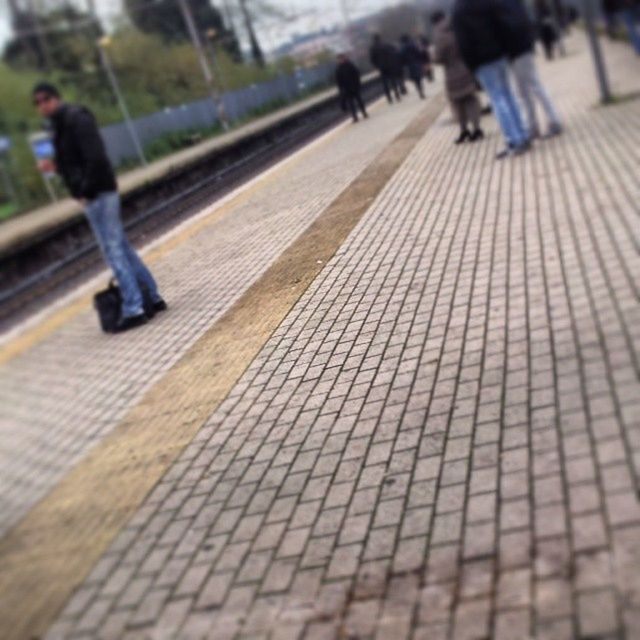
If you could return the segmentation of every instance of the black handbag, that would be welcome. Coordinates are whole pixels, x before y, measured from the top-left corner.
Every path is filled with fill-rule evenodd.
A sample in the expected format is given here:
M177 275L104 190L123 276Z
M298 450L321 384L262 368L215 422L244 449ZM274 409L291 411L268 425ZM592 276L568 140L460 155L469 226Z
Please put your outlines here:
M106 333L115 333L118 322L121 316L122 302L122 298L120 290L115 281L111 280L107 289L98 293L94 297L94 307L98 315L101 328Z
M112 278L107 289L98 293L94 297L94 307L98 315L102 330L106 333L115 333L117 328L117 324L122 314L122 297L120 289L115 280ZM155 313L154 305L150 297L143 291L143 304L145 315L150 319L154 317Z

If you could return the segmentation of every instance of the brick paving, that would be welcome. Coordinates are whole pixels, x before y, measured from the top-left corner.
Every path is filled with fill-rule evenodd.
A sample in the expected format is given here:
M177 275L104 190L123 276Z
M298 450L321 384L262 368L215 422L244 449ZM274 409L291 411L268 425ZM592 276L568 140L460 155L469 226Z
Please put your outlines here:
M576 37L569 57L544 70L569 128L562 138L538 144L530 155L500 164L492 159L501 141L490 121L488 141L461 149L450 144L455 134L445 115L429 130L347 240L263 348L248 370L109 548L48 633L49 638L379 639L496 638L500 639L629 638L640 636L640 313L638 303L640 101L627 101L605 109L593 108L594 87L584 43ZM607 47L619 90L640 90L640 64L625 47ZM153 334L123 343L121 355L133 363L160 335ZM68 342L91 333L85 318L66 333ZM191 246L165 269L186 269L195 249ZM197 239L202 253L209 252L212 234ZM189 338L172 334L177 351ZM209 309L200 316L204 326L213 322ZM204 279L193 281L192 297Z

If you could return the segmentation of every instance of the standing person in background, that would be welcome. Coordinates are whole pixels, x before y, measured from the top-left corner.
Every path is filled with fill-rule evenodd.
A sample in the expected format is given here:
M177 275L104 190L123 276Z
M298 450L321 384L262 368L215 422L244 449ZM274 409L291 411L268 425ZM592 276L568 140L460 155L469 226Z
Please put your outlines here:
M546 59L551 60L555 57L555 48L559 36L557 28L551 9L545 0L541 0L537 1L538 31L545 53Z
M395 98L398 102L401 100L401 89L398 75L400 65L398 52L391 44L384 42L379 34L374 35L370 51L370 60L373 67L377 69L380 74L383 84L385 94L389 103L392 104Z
M409 77L412 80L421 99L425 99L423 84L423 76L424 58L420 50L412 39L406 34L401 37L401 44L400 53L403 67L407 69Z
M116 332L123 332L146 324L148 319L145 308L151 313L163 311L168 307L159 293L154 278L127 240L120 216L120 202L115 175L108 157L95 119L92 113L82 106L64 103L56 87L44 82L36 85L32 92L33 102L40 115L51 122L56 161L44 160L39 164L42 171L58 171L71 194L83 207L93 232L105 258L120 286L122 298L121 316L117 323Z
M507 32L508 27L505 20L505 8L500 0L456 0L453 12L452 24L462 58L466 65L475 75L489 96L495 114L507 143L507 147L497 155L498 160L511 154L519 155L529 150L531 143L525 129L519 107L510 86L508 65Z
M359 121L358 114L358 108L365 119L369 117L361 94L361 74L358 68L348 58L345 54L338 55L338 64L336 69L335 78L340 94L341 101L344 109L351 112L354 124Z
M607 21L608 29L611 38L615 33L615 29L618 23L622 23L627 29L630 41L637 55L640 55L640 2L637 0L604 0L603 7Z
M548 130L545 137L554 137L562 132L561 122L554 106L538 75L535 62L535 38L534 27L522 0L501 0L506 10L505 22L507 26L505 30L506 44L511 63L511 67L516 83L521 101L524 105L527 116L528 133L530 138L540 137L540 130L536 114L535 101L539 102L546 114L548 121Z
M424 69L424 74L429 82L434 82L434 77L430 52L430 48L431 44L426 36L420 36L419 41L419 46L421 53L422 57L422 61Z
M480 127L480 104L476 94L477 90L475 78L463 62L450 21L442 11L435 11L430 18L434 28L433 45L433 61L437 64L441 64L444 68L446 91L454 114L460 126L460 134L454 144L460 144L468 140L473 142L482 138L483 133ZM471 124L472 130L468 129Z

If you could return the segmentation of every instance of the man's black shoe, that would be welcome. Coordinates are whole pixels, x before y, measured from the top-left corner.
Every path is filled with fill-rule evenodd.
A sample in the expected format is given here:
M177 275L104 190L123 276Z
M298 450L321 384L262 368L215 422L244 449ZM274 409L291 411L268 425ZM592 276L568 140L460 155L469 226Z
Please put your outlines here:
M514 156L519 156L524 154L531 150L533 146L530 140L526 140L523 144L513 148L512 152Z
M166 302L162 299L160 299L153 304L153 309L155 313L159 313L167 310L168 306Z
M128 317L122 317L118 322L115 329L114 333L122 333L142 326L147 324L148 320L146 314L140 314L140 315Z
M459 136L454 142L455 146L463 143L471 138L471 134L467 129L463 129L465 130L462 130Z

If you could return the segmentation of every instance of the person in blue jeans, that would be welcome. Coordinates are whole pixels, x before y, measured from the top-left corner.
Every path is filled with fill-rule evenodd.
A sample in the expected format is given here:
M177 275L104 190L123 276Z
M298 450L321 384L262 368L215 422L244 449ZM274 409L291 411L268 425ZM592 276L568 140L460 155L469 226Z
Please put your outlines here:
M121 316L117 324L116 332L122 332L145 325L151 315L166 310L167 306L160 294L155 280L127 239L121 220L121 203L114 172L110 162L96 121L92 113L82 106L64 103L56 87L48 83L38 83L33 90L33 101L39 113L51 123L56 160L44 160L39 163L40 169L45 172L58 171L72 196L81 203L98 244L120 287L122 298Z
M637 0L603 0L603 8L608 21L610 33L614 31L617 23L622 23L628 31L629 39L637 55L640 55L640 2Z
M512 90L509 77L508 50L510 27L505 7L499 0L456 0L453 11L452 23L461 55L466 65L474 74L489 97L496 117L507 144L505 149L497 154L499 159L510 155L519 155L529 150L531 143L519 106Z

